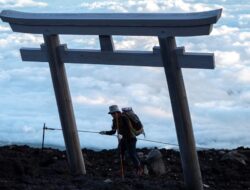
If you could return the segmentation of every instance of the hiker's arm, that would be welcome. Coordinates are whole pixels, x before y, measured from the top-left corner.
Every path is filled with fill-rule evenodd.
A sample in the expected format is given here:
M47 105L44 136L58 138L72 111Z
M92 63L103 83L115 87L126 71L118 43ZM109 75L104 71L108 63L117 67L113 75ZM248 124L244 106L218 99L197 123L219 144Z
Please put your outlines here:
M111 130L109 131L100 131L99 133L103 135L111 135L115 134L116 130Z
M113 122L112 129L109 131L101 131L100 134L111 135L115 134L116 132L116 126L114 124L114 120Z
M105 134L108 135L112 135L116 133L116 129L113 129L109 131L105 131Z

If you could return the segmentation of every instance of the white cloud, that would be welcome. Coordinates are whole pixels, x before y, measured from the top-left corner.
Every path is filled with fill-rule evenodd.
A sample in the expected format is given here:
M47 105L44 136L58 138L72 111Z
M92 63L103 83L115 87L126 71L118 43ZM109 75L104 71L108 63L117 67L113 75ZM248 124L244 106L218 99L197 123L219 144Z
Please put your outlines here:
M244 41L242 42L236 41L231 45L241 47L250 47L250 41Z
M129 37L125 37L115 38L114 36L114 41L115 49L120 50L130 50L147 51L152 51L154 46L159 46L159 43L157 38L155 37L151 37L133 36L135 37L127 36Z
M230 66L237 66L240 62L240 54L238 52L232 51L226 52L228 51L215 51L216 63L219 66L227 67Z
M9 74L7 72L3 71L0 70L0 82L7 80L9 80L11 78Z
M249 47L245 49L245 51L250 57L250 46L248 46ZM248 44L250 45L250 43Z
M230 27L226 25L222 25L222 26L215 28L213 30L211 34L211 35L218 36L229 35L239 31L240 29L236 27Z
M246 105L250 107L250 91L246 91L248 92L245 92L240 95L241 101L244 101L246 103L248 104ZM248 77L248 83L250 81L250 77Z
M28 46L29 48L30 46L32 47L40 45L42 42L43 44L43 40L41 35L26 34L14 34L12 33L3 38L0 38L0 47L5 47L7 45L12 45L10 46L18 45L22 45L22 47Z
M134 49L137 44L136 42L138 42L134 39L126 39L122 41L114 41L115 43L115 49L118 50L129 50Z
M78 96L77 96L73 98L75 103L79 104L92 105L107 105L114 104L115 102L104 97L101 97L101 96L94 98L96 97L87 97L80 95Z
M241 32L239 36L239 39L243 41L248 40L250 41L250 32Z
M30 7L45 7L49 4L42 2L30 0L0 0L0 4L1 8L13 8Z
M165 12L167 11L168 13L173 12L198 12L206 10L210 10L214 8L218 8L218 6L199 3L188 3L182 0L166 0L168 1L162 0L129 0L127 1L114 1L108 2L96 1L89 3L82 3L80 6L87 9L92 10L101 10L105 12L111 10L115 12Z
M1 26L0 24L0 32L4 32L11 31L10 27L5 26Z
M123 3L112 1L105 1L107 2L99 1L100 2L96 1L94 1L96 2L88 3L82 3L80 6L80 7L85 8L91 10L100 9L104 9L111 10L115 12L127 12L127 9L121 4Z
M218 101L214 101L202 102L198 102L194 104L196 106L202 108L208 108L213 109L215 106L217 110L218 109L232 109L232 108L235 104L235 102L231 100L229 101L220 100Z
M248 67L246 68L245 66L244 68L240 70L237 74L240 81L245 82L249 84L250 80L250 68Z
M239 24L242 25L249 25L250 23L250 14L242 14L240 15L239 16Z
M172 112L167 111L160 107L154 107L148 106L144 106L143 108L143 112L146 114L150 115L151 117L162 118L169 118L167 119L171 118L171 119L173 118L172 113Z
M34 133L36 130L31 126L26 126L26 125L22 128L23 132L28 133Z
M160 10L160 9L159 5L158 5L156 0L147 0L146 2L145 9L149 11L150 12L155 12Z

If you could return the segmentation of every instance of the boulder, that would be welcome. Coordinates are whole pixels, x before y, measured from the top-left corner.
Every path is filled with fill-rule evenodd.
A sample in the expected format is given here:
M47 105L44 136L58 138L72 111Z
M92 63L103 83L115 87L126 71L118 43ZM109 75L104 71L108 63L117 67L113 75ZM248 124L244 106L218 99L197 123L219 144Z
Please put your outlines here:
M149 170L149 174L160 175L162 175L166 173L165 165L163 161L161 152L156 148L152 150L151 150L147 156L146 158L146 162Z
M246 165L246 161L248 161L247 157L244 155L240 153L236 150L232 151L231 151L227 153L222 156L221 161L228 160L235 161L244 165Z

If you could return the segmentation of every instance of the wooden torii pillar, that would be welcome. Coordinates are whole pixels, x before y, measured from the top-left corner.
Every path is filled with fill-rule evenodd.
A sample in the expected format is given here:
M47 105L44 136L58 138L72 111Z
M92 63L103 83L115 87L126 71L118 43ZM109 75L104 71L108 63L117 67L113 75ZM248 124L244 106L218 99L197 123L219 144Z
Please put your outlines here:
M85 174L86 172L83 157L81 152L73 109L64 64L65 63L101 64L116 65L144 66L157 67L164 67L169 90L179 146L184 177L184 181L188 190L199 190L203 189L202 179L195 144L192 126L181 68L191 68L214 69L214 55L210 53L186 53L184 48L176 47L175 36L190 36L209 35L212 29L213 24L217 22L221 15L222 9L196 13L152 14L137 14L133 13L123 14L69 14L57 13L53 14L43 13L26 13L8 10L1 11L1 19L5 22L9 23L13 31L25 33L43 34L45 43L39 48L21 48L22 61L30 61L49 62L50 69L63 132L69 164L72 174ZM154 47L152 51L116 51L113 44L112 35L139 36L158 36L160 47ZM99 35L101 50L73 49L68 49L66 45L61 45L59 39L59 34L90 35Z

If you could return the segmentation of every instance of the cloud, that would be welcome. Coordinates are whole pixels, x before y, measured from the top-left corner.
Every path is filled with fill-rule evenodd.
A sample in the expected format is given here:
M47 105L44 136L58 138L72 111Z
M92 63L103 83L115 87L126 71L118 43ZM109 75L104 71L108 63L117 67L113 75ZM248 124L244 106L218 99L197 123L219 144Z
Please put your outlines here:
M206 10L210 10L214 8L218 8L220 6L216 5L211 5L199 3L188 3L182 0L167 0L169 1L161 0L129 0L127 1L116 1L108 2L96 1L85 3L80 4L80 7L91 10L98 10L104 12L114 11L115 12L167 12L190 12L192 11L197 12Z
M170 112L162 108L157 106L158 107L149 106L145 106L144 105L143 110L144 113L149 115L153 117L160 118L166 118L171 119L173 118L172 113L173 112Z
M0 32L6 32L11 31L10 27L5 26L1 26L0 24Z
M11 46L12 48L16 48L17 46L22 47L39 47L40 44L43 43L43 40L41 35L25 34L14 34L10 33L12 34L8 34L3 37L0 37L0 49L2 46L2 48L6 47L7 44L9 49Z
M155 12L160 11L160 7L156 0L151 0L145 1L145 0L143 1L141 0L137 2L138 3L131 1L129 2L134 2L130 4L133 5L131 4L135 5L137 4L140 6L136 9L141 12L144 11L151 12Z
M199 102L195 103L195 106L199 108L211 108L209 109L216 107L218 109L231 109L234 105L235 107L235 102L231 100L227 101L219 100L220 101L215 101Z
M229 35L239 31L240 29L237 27L230 27L226 25L222 25L222 26L214 28L211 34L211 35L218 36Z
M241 69L237 74L239 79L239 80L245 83L248 83L249 85L250 79L250 74L249 76L250 71L250 67L246 68Z
M41 2L30 0L0 0L0 7L3 8L14 8L31 7L45 7L49 4L42 2Z
M3 71L0 70L0 82L6 81L10 79L11 77L10 76L7 72Z
M115 37L113 38L114 42L115 49L118 50L130 50L147 51L152 51L154 46L159 46L159 43L157 38L156 37L152 37L134 36L122 37L118 36L120 37Z
M239 16L239 24L242 25L249 25L250 23L250 14L242 14L240 15Z
M80 4L80 7L91 10L101 9L105 9L117 12L127 12L127 9L123 6L122 5L120 2L110 1L106 2L100 1L93 1L95 2L88 3L84 3Z
M240 62L240 54L238 52L232 51L226 52L228 51L215 51L216 62L218 66L226 67L231 66L237 66Z
M248 40L250 41L250 32L241 32L239 38L239 39L243 41Z
M75 103L87 105L105 105L110 104L108 105L114 104L116 103L112 100L110 100L104 97L96 97L98 98L90 97L92 98L87 97L80 95L82 96L77 96L73 98L75 102Z

